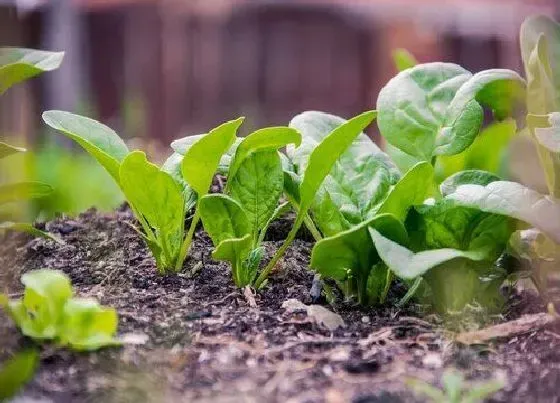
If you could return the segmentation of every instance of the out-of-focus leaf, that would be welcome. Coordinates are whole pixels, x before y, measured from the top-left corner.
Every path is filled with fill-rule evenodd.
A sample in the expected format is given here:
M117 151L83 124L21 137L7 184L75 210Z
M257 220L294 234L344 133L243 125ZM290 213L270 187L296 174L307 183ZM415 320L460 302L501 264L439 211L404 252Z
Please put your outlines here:
M35 349L18 353L4 363L0 371L0 400L4 401L6 399L14 397L17 393L26 383L32 379L39 363L39 355Z

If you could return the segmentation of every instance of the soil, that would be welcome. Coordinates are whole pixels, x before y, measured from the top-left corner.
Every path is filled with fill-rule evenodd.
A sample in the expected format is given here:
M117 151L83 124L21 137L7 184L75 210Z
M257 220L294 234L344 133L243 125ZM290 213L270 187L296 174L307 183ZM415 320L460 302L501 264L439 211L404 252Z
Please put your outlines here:
M211 260L212 243L202 231L197 232L191 254L181 275L163 277L157 275L154 262L141 239L131 227L133 216L125 206L111 214L101 214L91 210L74 219L58 219L45 224L47 229L64 240L64 244L19 234L8 234L0 244L0 283L4 291L16 298L23 290L18 280L23 272L39 268L60 269L70 276L77 295L98 298L102 304L114 306L119 314L119 334L147 335L145 343L129 344L92 353L76 353L46 345L42 347L40 368L18 399L37 399L42 402L347 402L359 403L424 401L409 389L404 381L416 377L437 386L445 368L458 368L469 380L478 381L500 378L506 382L506 387L492 397L492 402L560 402L560 329L550 327L485 345L463 346L456 344L437 316L423 314L424 306L411 305L402 311L390 305L403 292L397 287L392 290L388 306L364 309L342 302L332 306L323 304L341 316L346 326L331 332L301 311L289 312L282 308L283 302L293 298L310 305L313 275L307 268L312 245L304 233L290 248L265 289L254 296L257 307L250 307L251 298L233 286L227 264ZM544 308L532 291L513 292L504 316L488 320L507 321L526 313L542 312ZM0 317L0 361L32 342L22 336L2 311ZM276 249L290 224L284 220L275 224L266 243L268 257Z

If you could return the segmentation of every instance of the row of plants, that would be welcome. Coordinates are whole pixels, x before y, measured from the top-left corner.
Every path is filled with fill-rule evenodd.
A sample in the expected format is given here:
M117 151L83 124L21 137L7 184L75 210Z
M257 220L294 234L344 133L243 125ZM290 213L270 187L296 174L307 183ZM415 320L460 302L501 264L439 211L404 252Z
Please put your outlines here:
M555 256L560 236L560 206L557 199L560 141L560 26L547 17L531 17L521 27L521 47L527 81L514 71L502 69L487 70L474 74L455 64L441 62L417 64L408 54L397 59L402 69L379 93L376 108L348 120L322 112L305 112L293 118L287 127L262 128L241 139L237 134L244 118L228 121L205 134L182 138L171 143L173 153L161 167L150 162L143 151L130 151L124 141L110 128L93 119L62 111L44 111L43 122L78 143L107 170L126 198L138 222L138 231L153 254L159 274L166 275L181 272L200 221L214 243L213 258L230 263L233 281L239 287L264 288L271 272L293 241L301 226L306 226L315 239L309 268L337 284L346 297L364 305L383 304L395 277L407 285L409 290L402 303L415 296L430 302L439 312L455 311L474 301L492 309L501 305L500 285L513 273L498 263L511 255L540 269ZM520 184L503 180L494 172L464 168L464 163L497 126L515 132L515 118L526 114L526 118L519 119L536 142L551 194L543 195ZM30 50L2 49L1 89L59 65L62 55ZM296 215L289 233L272 258L263 265L263 239L271 222L292 209ZM30 183L2 186L0 202L35 196L47 185ZM391 156L379 148L363 131L376 119L379 131L392 150ZM223 194L208 194L214 177L218 173L227 177ZM539 289L545 290L546 270L530 272ZM492 111L494 121L488 130L483 128L485 108ZM23 150L1 143L1 156ZM442 182L438 176L442 169L447 175Z

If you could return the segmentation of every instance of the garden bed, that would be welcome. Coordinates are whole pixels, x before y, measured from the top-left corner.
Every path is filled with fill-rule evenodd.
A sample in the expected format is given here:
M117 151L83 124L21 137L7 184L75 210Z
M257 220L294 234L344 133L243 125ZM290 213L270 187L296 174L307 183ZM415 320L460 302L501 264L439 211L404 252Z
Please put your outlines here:
M22 273L39 268L60 269L69 275L78 295L98 298L101 303L115 307L119 314L119 333L136 343L92 353L75 353L47 346L42 349L40 367L34 379L23 391L22 396L57 402L201 401L230 402L388 402L413 401L414 396L403 380L413 376L437 385L445 367L459 368L472 380L503 378L507 385L492 401L508 402L555 401L560 380L560 334L552 326L490 344L467 347L454 344L436 316L420 314L423 307L412 305L403 310L385 307L365 309L343 304L328 308L339 313L347 326L332 332L315 322L303 312L287 312L281 305L291 298L310 305L313 274L306 269L312 244L302 237L293 244L263 291L252 298L233 286L227 264L213 261L210 256L212 245L204 232L197 232L191 255L185 265L190 269L197 268L195 275L158 276L152 257L139 236L132 228L135 219L125 206L113 214L99 214L91 210L74 219L60 219L46 224L46 229L64 240L64 244L19 234L8 235L0 245L1 284L14 297L22 290L19 280ZM504 317L492 319L499 321L513 320L523 314L542 312L544 308L529 290L511 296ZM1 359L29 344L2 311L0 329ZM290 226L278 221L269 233L266 247L269 258ZM400 296L397 286L390 294L390 300Z

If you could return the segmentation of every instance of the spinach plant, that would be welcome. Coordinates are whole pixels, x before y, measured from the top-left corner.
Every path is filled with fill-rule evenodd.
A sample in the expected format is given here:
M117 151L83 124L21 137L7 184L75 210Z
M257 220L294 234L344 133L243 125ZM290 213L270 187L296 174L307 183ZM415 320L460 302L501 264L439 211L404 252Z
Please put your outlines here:
M243 120L242 118L224 123L207 134L197 137L183 159L174 158L161 168L149 162L143 152L139 151L130 152L122 139L111 129L95 120L61 111L48 111L43 113L45 123L78 143L105 168L122 190L130 206L142 228L142 236L154 256L158 270L161 274L180 271L187 256L196 227L200 220L196 200L208 193L213 178L223 154L234 144L236 132ZM185 235L185 214L195 206L195 211Z
M14 48L0 48L0 96L13 85L34 77L44 72L54 70L58 68L64 56L64 52L50 52L30 49ZM4 206L10 203L14 203L47 196L54 190L47 184L34 181L23 182L0 185L0 206ZM35 236L45 237L57 240L49 234L36 228L31 224L23 222L15 222L11 214L7 214L6 218L0 219L0 231L13 230L23 231ZM0 141L0 159L16 154L26 152L24 148L12 146Z
M225 194L206 195L200 199L199 209L204 227L212 239L215 246L213 254L214 259L230 261L234 281L238 288L253 284L263 253L262 242L267 229L272 220L286 208L286 204L278 205L283 189L284 181L281 161L278 149L288 144L299 146L302 137L296 130L284 127L273 127L259 130L251 134L239 143L228 169L228 176Z
M67 346L78 351L98 349L102 347L121 344L113 337L117 329L118 319L115 309L102 307L94 299L73 297L73 292L69 278L64 273L55 270L41 269L24 274L21 279L25 287L22 299L9 300L7 296L0 294L0 302L25 336L29 337L37 341L53 341L62 346Z
M39 362L39 355L37 351L33 350L26 350L16 354L4 363L0 369L0 401L4 401L13 398L24 385L32 379Z

